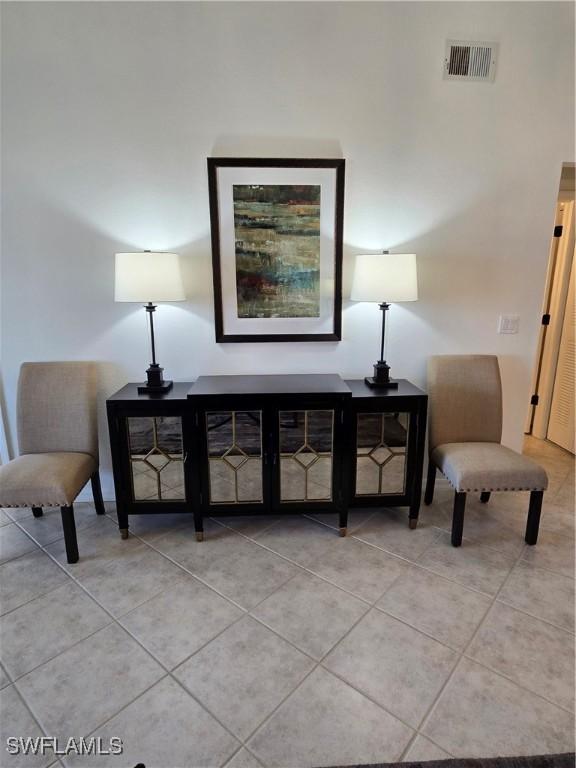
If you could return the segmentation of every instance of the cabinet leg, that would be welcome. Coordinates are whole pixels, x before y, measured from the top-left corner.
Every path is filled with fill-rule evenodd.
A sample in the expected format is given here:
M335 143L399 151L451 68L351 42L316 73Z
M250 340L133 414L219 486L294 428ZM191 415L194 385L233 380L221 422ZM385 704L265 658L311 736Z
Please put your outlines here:
M339 533L340 537L344 537L347 535L348 519L348 509L344 510L341 510L339 514Z
M417 528L418 520L418 519L416 516L415 518L411 517L409 519L409 528L413 530Z
M43 511L42 507L32 507L32 511L34 518L38 518L43 516Z
M117 513L118 523L120 534L122 539L127 539L129 535L128 515L121 506L117 505Z
M480 501L485 504L489 501L491 494L490 492L481 492L480 497Z
M203 517L202 512L194 512L194 522L196 538L197 542L201 542L204 540Z

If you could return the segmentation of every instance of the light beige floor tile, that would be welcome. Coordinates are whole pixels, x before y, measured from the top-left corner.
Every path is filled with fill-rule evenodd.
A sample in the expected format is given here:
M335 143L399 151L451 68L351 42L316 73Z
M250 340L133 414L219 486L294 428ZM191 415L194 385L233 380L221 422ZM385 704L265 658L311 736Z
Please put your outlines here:
M481 545L465 539L460 547L451 546L449 533L442 533L440 539L427 550L418 560L418 564L440 575L453 580L467 587L478 590L492 596L496 594L514 564L515 560L507 554Z
M190 514L184 513L164 513L160 514L154 514L132 515L129 518L129 532L144 540L152 542L160 537L173 532L186 525L189 528L193 525Z
M574 472L571 471L553 497L554 503L567 509L572 510L574 509L575 499L575 491Z
M415 627L457 650L462 650L469 641L490 606L490 599L485 596L416 567L411 567L396 581L377 603L377 607Z
M36 551L10 561L0 566L0 614L10 611L70 580L66 573L46 555L40 551Z
M37 549L37 546L14 522L0 527L0 563L6 562L29 552Z
M211 565L219 557L229 557L241 546L245 543L242 537L232 530L207 519L204 523L204 541L200 542L196 541L194 528L192 522L155 539L152 543L155 548L192 572L199 573Z
M20 679L17 686L24 697L31 705L41 724L50 735L68 738L71 734L79 737L87 734L118 711L162 676L164 671L126 632L113 623L94 634Z
M481 503L476 495L468 494L464 522L464 535L466 539L500 550L514 557L518 556L524 545L523 527L519 530L508 517L499 512L497 499L492 499L486 504ZM451 532L452 516L442 528ZM527 513L528 496L525 495L526 509ZM524 519L521 526L525 525Z
M4 513L12 520L15 521L20 520L33 515L31 508L27 507L9 507L7 508L2 508Z
M60 508L45 508L42 517L38 518L32 516L21 519L18 524L39 544L43 546L64 538ZM79 504L74 507L75 524L77 532L87 527L95 525L109 525L104 516L98 516L93 506L86 504Z
M362 526L356 535L358 539L410 560L416 560L438 537L441 533L436 528L420 520L417 529L410 530L408 526L408 509L381 509Z
M242 611L189 575L168 585L168 589L121 617L121 623L167 667L172 668L180 663L242 615Z
M566 504L561 504L549 499L545 496L540 523L540 530L553 532L568 536L572 539L575 537L576 519L574 503Z
M539 535L537 544L533 546L526 546L524 551L523 558L527 563L574 578L575 572L574 564L575 546L574 540L562 534L543 530Z
M365 600L372 602L376 601L384 592L408 567L403 561L376 548L350 537L336 539L330 548L317 562L310 566L311 570Z
M65 650L110 622L110 617L74 583L67 583L34 600L4 616L0 624L0 654L4 665L14 680ZM33 625L41 627L41 632L31 632Z
M238 751L226 765L225 768L262 768L262 764L244 747Z
M220 523L248 537L255 537L282 520L282 516L264 515L241 515L237 516L229 516L215 517L216 522Z
M67 561L64 540L59 540L46 546L46 550L71 574L76 578L80 579L99 572L103 564L111 561L118 562L131 556L136 550L144 551L145 546L139 539L132 537L126 540L121 539L117 525L106 516L95 517L95 523L77 532L79 555L79 562L70 565Z
M336 531L303 516L291 516L282 520L256 537L257 541L265 546L299 564L308 567L318 560L333 544L338 535Z
M489 670L467 659L462 659L455 673L442 693L428 721L421 730L436 743L456 757L488 757L539 754L551 754L574 751L574 726L573 715L553 705Z
M397 760L406 746L413 731L358 692L323 669L318 667L247 744L263 764L293 768L306 768L341 765L365 764Z
M300 573L269 597L254 610L253 614L267 625L307 653L319 660L332 648L367 610L367 605L341 590L314 576L304 573Z
M295 689L304 677L313 667L312 661L250 617L246 617L233 625L176 670L174 674L216 717L241 739L246 739L288 694Z
M120 616L138 606L157 594L169 588L174 582L182 577L183 571L160 554L146 547L135 549L121 557L102 563L85 576L78 576L79 580L95 599L115 616Z
M444 750L440 748L424 736L418 734L407 752L403 758L403 762L409 762L439 760L451 759L451 755Z
M418 726L448 677L457 660L457 655L445 646L377 610L371 610L334 650L329 655L322 664L389 710L388 711L414 727Z
M365 523L376 513L374 508L366 508L364 509L351 509L348 514L348 521L347 532L348 536L355 535L364 523ZM312 513L306 516L325 524L339 532L339 515L336 513Z
M6 672L1 664L0 665L0 689L4 688L8 685L10 684L10 680Z
M498 596L498 600L521 610L574 632L575 606L574 607L575 589L574 580L566 576L537 568L521 561L515 567Z
M574 709L574 635L497 602L492 608L468 650L467 654L479 662L496 670L521 685L565 708Z
M123 743L123 754L118 756L104 756L78 757L67 761L71 768L91 767L96 768L112 766L123 768L142 763L148 768L187 767L218 768L238 748L238 742L175 681L165 677L94 733L106 743L112 737L119 736Z
M279 556L235 534L236 543L228 555L220 556L194 570L203 581L244 608L251 609L300 571L297 567Z
M0 692L0 743L2 747L1 766L8 768L43 768L54 761L54 756L51 752L43 756L30 754L10 755L5 752L7 745L7 738L12 737L34 738L44 735L22 700L15 687L11 685Z

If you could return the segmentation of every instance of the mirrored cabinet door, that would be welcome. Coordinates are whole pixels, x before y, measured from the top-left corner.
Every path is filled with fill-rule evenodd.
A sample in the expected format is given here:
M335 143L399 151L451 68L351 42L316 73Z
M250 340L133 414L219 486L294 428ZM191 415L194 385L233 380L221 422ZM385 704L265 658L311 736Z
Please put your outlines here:
M130 471L133 502L166 501L183 501L185 497L184 470L184 455L182 433L182 421L180 417L168 416L126 417Z
M284 410L279 412L280 499L281 502L332 501L332 482L334 447L334 410Z
M209 504L237 504L258 503L263 501L262 440L262 411L245 411L223 410L206 413L205 424L208 453Z
M356 496L401 495L406 494L407 451L410 413L357 413L356 466Z

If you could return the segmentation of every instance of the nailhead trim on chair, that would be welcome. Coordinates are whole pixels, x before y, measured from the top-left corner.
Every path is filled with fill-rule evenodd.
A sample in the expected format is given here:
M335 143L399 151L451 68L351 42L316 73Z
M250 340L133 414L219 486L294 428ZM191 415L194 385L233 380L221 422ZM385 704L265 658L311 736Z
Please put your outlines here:
M33 502L18 504L4 504L1 508L21 508L44 507L55 507L59 508L63 506L69 506L69 502L63 500L62 503L53 504L49 504L45 502Z
M477 493L478 492L487 492L510 491L544 491L547 489L540 487L530 487L508 488L491 488L487 487L479 488L470 488L458 490L451 481L444 473L440 468L438 468L441 473L448 481L450 485L455 491L468 493L471 492Z

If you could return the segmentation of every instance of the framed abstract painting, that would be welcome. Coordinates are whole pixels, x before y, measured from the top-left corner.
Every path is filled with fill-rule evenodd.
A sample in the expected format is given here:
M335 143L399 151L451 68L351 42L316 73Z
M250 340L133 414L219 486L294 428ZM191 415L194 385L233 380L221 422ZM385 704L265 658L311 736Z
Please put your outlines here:
M208 158L208 164L216 334L216 342L337 341L341 339L341 306L342 252L345 160L341 159L276 159Z

